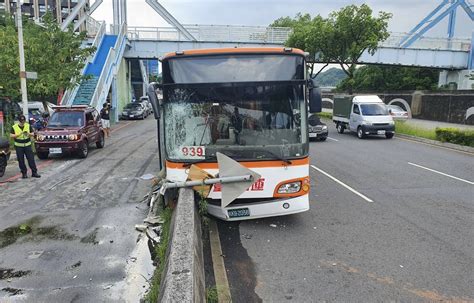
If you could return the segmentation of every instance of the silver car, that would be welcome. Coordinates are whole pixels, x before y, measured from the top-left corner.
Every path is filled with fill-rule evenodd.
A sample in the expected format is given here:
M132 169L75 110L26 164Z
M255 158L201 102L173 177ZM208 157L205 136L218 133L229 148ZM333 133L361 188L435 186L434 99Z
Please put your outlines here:
M396 105L387 105L387 108L389 112L393 119L408 119L409 117L409 116L408 112L404 110L400 107Z

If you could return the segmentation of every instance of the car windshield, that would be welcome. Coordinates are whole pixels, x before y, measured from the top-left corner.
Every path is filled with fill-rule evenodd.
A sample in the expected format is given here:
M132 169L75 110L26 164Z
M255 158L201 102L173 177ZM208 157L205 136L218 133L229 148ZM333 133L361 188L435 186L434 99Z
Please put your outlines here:
M33 116L39 116L41 115L41 111L38 109L29 109L29 114Z
M57 111L52 114L49 120L48 125L50 127L79 127L83 126L84 122L84 114L83 112L75 111Z
M403 112L405 111L401 108L397 106L389 106L389 110L391 110L393 112Z
M361 107L362 115L367 116L381 116L388 115L388 111L386 105L384 104L361 104L360 107Z
M127 109L139 109L141 108L141 104L137 103L132 103L128 104L124 107Z
M241 160L290 158L304 156L308 152L306 142L307 138L306 111L304 104L303 84L249 84L234 86L225 85L221 86L199 86L195 88L182 88L171 85L166 88L164 93L168 102L164 105L166 151L169 158L173 160L202 159L214 159L217 151L224 153L233 158Z

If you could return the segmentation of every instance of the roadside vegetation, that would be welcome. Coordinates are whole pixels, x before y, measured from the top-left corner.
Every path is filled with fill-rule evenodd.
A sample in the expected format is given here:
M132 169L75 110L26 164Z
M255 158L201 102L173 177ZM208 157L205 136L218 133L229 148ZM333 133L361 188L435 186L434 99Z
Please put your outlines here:
M206 302L209 303L218 303L218 292L216 287L214 286L212 287L210 287L206 288Z
M435 132L437 140L442 142L446 142L456 144L472 147L474 147L474 131L466 130L460 130L456 128L436 128Z
M359 6L355 5L349 5L337 11L331 13L327 19L319 15L312 18L310 14L297 14L295 18L287 17L282 17L274 21L270 26L275 27L290 27L294 30L286 42L285 46L300 48L310 53L310 57L315 59L318 63L324 64L320 71L314 72L314 63L310 64L309 71L313 78L316 78L321 71L330 64L336 62L347 76L346 82L351 94L354 81L354 74L356 70L357 63L362 54L367 51L372 54L374 54L380 42L386 40L389 36L388 27L388 23L393 14L381 11L375 17L372 10L366 3Z
M319 115L318 116L321 118L332 119L332 113L328 112L321 112L317 114Z
M437 140L436 138L436 134L434 129L427 129L413 126L403 121L396 120L395 123L395 132L398 133L412 136L424 138L433 140Z
M474 147L474 131L470 130L462 130L455 128L444 128L428 129L417 127L411 125L405 121L395 121L396 126L395 129L397 133L418 137L444 142L466 146Z
M155 251L154 262L156 266L151 283L150 291L148 293L145 299L145 302L153 303L158 302L160 288L161 284L161 280L166 264L166 255L169 242L170 238L170 233L172 214L172 209L168 207L162 211L160 215L161 218L164 222L162 226L161 236L161 240L160 244L155 247Z

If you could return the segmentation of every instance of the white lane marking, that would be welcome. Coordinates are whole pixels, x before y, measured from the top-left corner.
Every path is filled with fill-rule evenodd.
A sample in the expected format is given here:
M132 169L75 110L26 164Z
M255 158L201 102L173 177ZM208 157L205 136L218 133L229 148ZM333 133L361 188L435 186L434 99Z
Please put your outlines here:
M326 138L333 141L339 142L339 140L329 137Z
M432 172L437 173L441 175L455 179L460 181L465 182L469 184L474 185L474 182L469 181L464 179L459 178L445 173L432 169L416 164L409 162L408 163L408 164L413 166L421 168Z
M329 178L338 183L344 187L362 198L368 202L374 202L374 201L357 191L351 187L347 185L341 181L334 177L322 170L313 165L311 165L312 168L327 176Z

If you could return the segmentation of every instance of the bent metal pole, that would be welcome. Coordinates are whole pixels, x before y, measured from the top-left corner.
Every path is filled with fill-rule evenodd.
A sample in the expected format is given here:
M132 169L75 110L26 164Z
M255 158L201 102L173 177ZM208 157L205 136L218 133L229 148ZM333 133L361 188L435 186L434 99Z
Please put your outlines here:
M200 180L188 181L168 183L165 183L163 186L164 190L171 188L193 187L195 186L210 185L218 183L222 183L223 184L228 183L245 182L254 180L252 175L243 175L241 176L236 176L217 178L204 179Z

